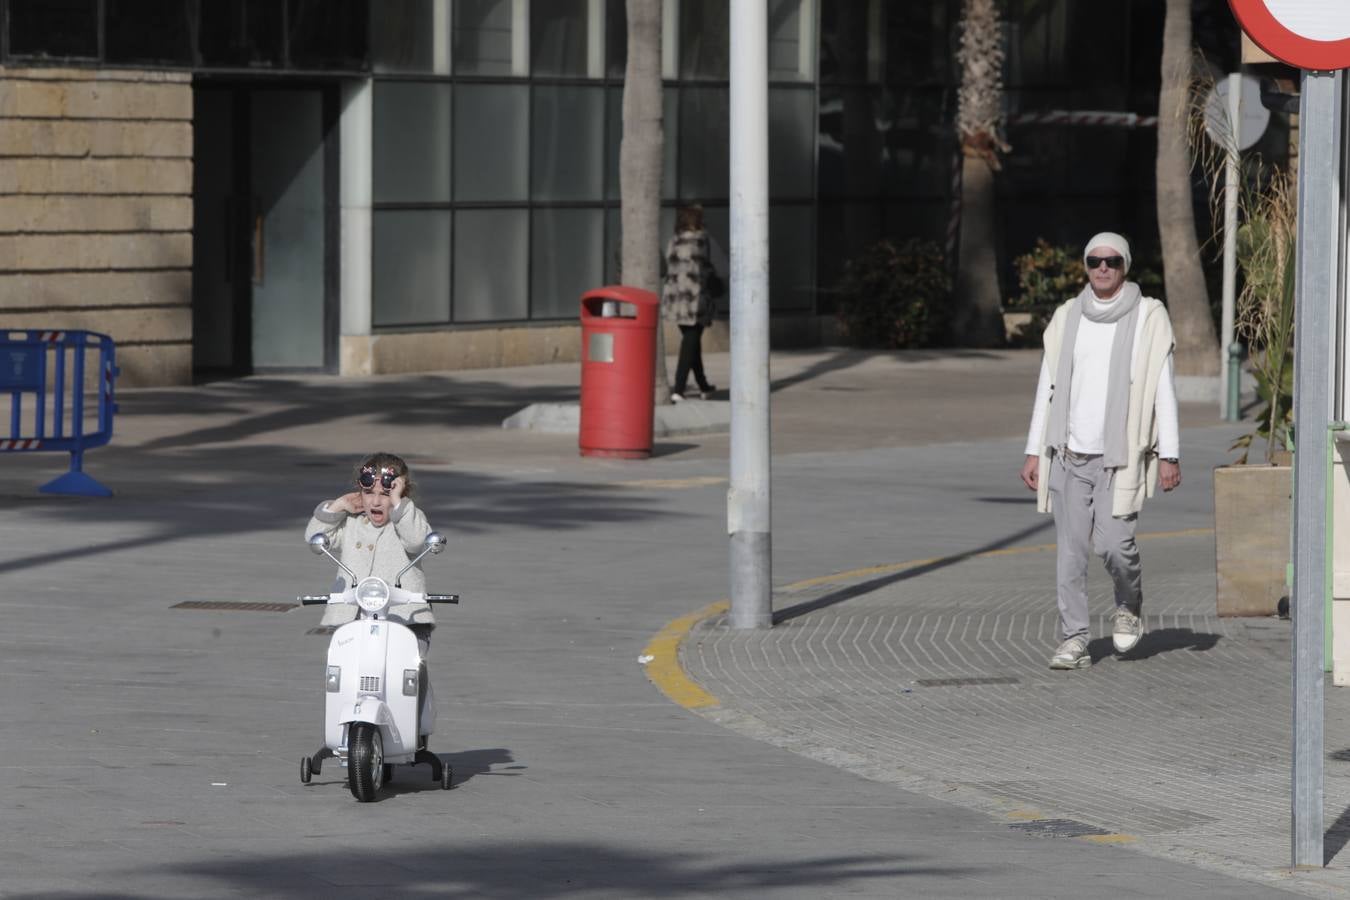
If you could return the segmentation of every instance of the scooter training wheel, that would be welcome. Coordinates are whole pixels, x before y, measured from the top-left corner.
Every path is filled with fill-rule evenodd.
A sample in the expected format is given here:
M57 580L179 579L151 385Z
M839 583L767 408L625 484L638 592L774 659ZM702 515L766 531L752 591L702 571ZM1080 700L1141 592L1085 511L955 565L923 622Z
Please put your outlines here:
M302 783L307 784L311 782L312 774L312 765L310 757L304 756L301 762L301 773L300 775Z

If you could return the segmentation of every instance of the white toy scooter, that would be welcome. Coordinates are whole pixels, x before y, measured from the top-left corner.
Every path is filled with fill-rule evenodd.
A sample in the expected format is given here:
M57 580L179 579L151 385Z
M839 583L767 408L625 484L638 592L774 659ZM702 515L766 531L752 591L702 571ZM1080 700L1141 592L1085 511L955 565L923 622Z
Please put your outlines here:
M434 710L425 666L421 661L416 636L401 618L389 616L392 606L423 603L458 603L458 595L419 594L399 588L402 575L429 553L438 554L444 549L445 539L434 531L426 536L424 550L397 575L393 588L377 576L359 580L331 551L328 536L316 533L308 541L314 553L328 556L349 574L352 587L344 592L297 598L303 605L350 604L358 607L358 619L338 627L331 639L327 659L325 744L318 752L301 760L301 782L309 783L313 774L320 773L323 759L336 757L347 770L348 787L359 802L371 802L393 775L393 764L429 764L433 780L447 790L451 784L452 769L426 748L425 738L434 731ZM427 721L419 720L424 698L428 709Z

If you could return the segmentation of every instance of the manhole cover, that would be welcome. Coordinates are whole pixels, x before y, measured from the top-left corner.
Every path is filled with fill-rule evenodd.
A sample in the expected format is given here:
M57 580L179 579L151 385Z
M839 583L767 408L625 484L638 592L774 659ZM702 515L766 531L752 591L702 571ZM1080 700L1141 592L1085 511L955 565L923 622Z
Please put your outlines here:
M1026 833L1052 837L1074 837L1107 835L1111 833L1103 829L1083 823L1067 819L1044 819L1030 821L1009 825L1012 829L1021 831Z
M983 676L981 677L959 677L918 679L915 683L921 687L960 687L967 686L1015 684L1020 683L1020 678L1013 676Z
M218 601L184 601L173 605L171 608L202 610L215 610L265 612L286 612L294 608L297 604L289 603L266 602Z

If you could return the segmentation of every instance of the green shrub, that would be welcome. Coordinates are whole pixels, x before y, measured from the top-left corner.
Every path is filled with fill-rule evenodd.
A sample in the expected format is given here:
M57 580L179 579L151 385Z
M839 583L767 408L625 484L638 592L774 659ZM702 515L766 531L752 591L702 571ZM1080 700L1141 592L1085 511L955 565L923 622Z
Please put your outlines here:
M1088 281L1080 250L1071 246L1053 246L1043 239L1038 239L1034 248L1029 252L1013 259L1020 293L1004 304L1007 309L1036 311L1045 307L1054 308L1078 294Z
M911 348L930 346L943 340L948 325L950 281L941 249L932 242L910 239L898 245L888 240L877 242L848 262L838 288L837 316L845 337L857 347Z

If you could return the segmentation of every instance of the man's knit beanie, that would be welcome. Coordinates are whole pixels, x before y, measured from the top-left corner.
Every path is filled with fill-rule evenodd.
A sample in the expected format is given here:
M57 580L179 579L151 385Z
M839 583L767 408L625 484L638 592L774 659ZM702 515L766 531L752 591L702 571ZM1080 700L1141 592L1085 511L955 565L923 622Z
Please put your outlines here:
M1129 242L1119 234L1111 232L1101 232L1092 237L1085 246L1084 255L1085 266L1088 253L1099 247L1107 247L1113 249L1124 258L1124 271L1128 273L1132 260Z

